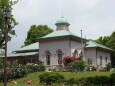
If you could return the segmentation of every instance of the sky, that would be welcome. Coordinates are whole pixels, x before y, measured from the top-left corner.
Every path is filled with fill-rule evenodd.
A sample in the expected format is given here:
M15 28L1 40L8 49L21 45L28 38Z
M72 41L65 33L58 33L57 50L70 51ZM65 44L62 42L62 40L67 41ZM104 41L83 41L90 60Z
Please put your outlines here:
M55 30L56 29L55 22L59 19L60 19L62 15L63 15L65 19L67 19L70 24L69 28L71 32L72 32L77 35L80 36L80 31L82 28L83 32L83 37L89 39L96 39L100 37L101 36L106 36L111 35L112 32L115 31L115 0L19 0L19 1L15 6L14 4L12 13L17 22L19 23L14 29L16 32L17 36L13 36L11 41L9 42L8 43L8 52L19 49L24 43L24 39L25 40L27 36L27 32L29 31L31 25L49 25L47 26ZM11 0L14 1L16 0Z

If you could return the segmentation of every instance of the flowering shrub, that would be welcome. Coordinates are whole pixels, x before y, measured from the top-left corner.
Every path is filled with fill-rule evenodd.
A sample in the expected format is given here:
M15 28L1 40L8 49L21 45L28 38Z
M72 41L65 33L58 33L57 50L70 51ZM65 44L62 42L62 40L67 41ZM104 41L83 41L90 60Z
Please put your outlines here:
M71 65L74 61L76 61L80 59L79 57L77 58L75 57L65 56L62 61L63 62L65 66Z
M28 75L29 74L35 72L41 72L45 71L45 66L43 65L34 65L36 64L32 65L18 66L16 67L11 69L7 72L7 76L8 80L10 79L14 79L21 78ZM4 76L3 78L3 72L0 72L0 81L3 81Z

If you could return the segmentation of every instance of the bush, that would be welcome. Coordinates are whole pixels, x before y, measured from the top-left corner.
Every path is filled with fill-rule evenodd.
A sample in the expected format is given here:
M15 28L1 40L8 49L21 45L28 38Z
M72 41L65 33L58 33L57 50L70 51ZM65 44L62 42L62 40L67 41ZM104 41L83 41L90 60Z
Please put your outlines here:
M75 83L75 79L73 78L69 78L71 79L65 80L65 84L68 86L69 84L69 86L73 86Z
M112 73L110 76L110 80L111 86L115 86L115 73Z
M41 72L45 71L45 66L41 65L28 65L24 66L16 66L15 68L11 68L9 72L8 70L7 76L8 80L10 79L14 79L21 78L28 75L29 74L35 72ZM3 81L3 73L4 72L0 73L0 81Z
M79 71L83 71L86 66L84 61L75 61L72 65L73 70L78 72Z
M59 83L63 81L64 77L65 76L58 74L60 73L52 72L46 72L44 73L39 76L40 82L41 83L46 83L46 85L54 83Z
M96 71L97 70L96 67L93 66L92 69L92 71ZM89 65L88 65L86 70L89 71L90 71L90 69Z
M65 56L62 61L63 62L65 66L71 65L74 61L78 60L79 58L67 56Z
M105 68L106 68L107 71L111 71L109 70L113 67L112 66L110 62L108 63L107 63Z
M84 78L76 79L76 82L75 83L79 86L79 85L82 86L115 86L115 73L114 73L109 76L111 77L105 76L100 76L88 77Z

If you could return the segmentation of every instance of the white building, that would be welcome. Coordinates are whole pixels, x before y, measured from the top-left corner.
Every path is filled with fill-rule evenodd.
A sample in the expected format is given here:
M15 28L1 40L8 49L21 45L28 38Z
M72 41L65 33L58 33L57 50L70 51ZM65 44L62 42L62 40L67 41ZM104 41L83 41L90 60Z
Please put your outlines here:
M33 63L39 60L43 61L46 66L50 68L58 67L60 64L60 59L61 61L64 56L71 56L78 57L82 55L83 56L83 60L87 62L88 58L91 58L92 60L92 66L93 64L96 68L98 65L98 68L105 67L105 66L109 61L110 63L110 52L112 51L111 49L99 44L89 40L85 39L82 38L75 35L70 31L69 26L70 25L68 21L63 17L61 17L56 23L56 31L53 32L45 36L38 39L38 42L22 48L13 52L14 53L9 54L9 59L12 63L12 61L17 59L20 65L21 64Z
M62 18L58 20L55 25L57 26L56 31L53 32L45 36L38 39L39 43L39 60L43 61L45 66L50 67L52 68L60 65L59 60L63 58L65 56L72 56L70 57L74 56L77 57L81 55L82 53L83 57L83 60L87 62L88 58L91 58L92 60L92 65L101 67L105 67L105 66L109 61L110 63L110 55L111 49L99 44L92 41L87 40L77 36L70 32L69 25L70 25L68 21L63 17L60 17Z

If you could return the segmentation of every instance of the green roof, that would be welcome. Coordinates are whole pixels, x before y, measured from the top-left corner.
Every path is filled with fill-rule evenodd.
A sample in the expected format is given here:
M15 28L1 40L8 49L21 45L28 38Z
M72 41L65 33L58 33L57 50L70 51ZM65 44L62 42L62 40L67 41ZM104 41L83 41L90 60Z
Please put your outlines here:
M31 44L27 46L21 48L17 50L14 51L23 51L30 50L34 50L39 49L39 42L38 42Z
M103 45L97 43L90 40L90 41L86 43L86 45L87 43L86 48L91 47L98 47L103 48L109 50L113 50Z
M71 37L79 39L81 39L81 37L79 37L69 31L65 30L57 30L59 31L55 31L45 36L38 39L39 40L44 40L51 39L62 38L67 37ZM84 38L84 40L85 40L85 39Z
M60 19L58 19L56 23L55 24L55 25L62 24L70 25L68 21L62 16Z
M40 53L36 52L27 52L25 53L10 53L9 52L8 57L12 57L23 56L27 56L34 55L38 55Z

